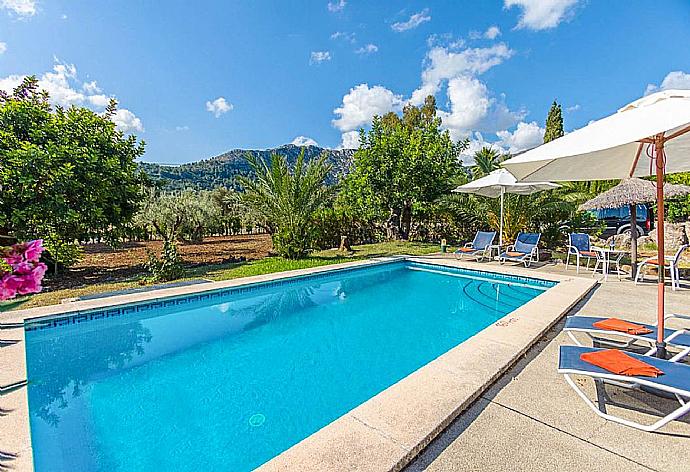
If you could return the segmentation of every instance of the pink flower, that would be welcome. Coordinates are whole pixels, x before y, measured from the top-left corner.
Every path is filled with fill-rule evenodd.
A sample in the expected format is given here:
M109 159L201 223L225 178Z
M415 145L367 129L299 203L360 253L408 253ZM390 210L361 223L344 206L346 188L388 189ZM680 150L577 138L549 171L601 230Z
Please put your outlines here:
M23 261L13 266L14 272L15 274L20 275L30 274L34 268L34 264L27 262Z
M42 253L44 249L42 245L44 240L38 239L26 243L24 251L24 259L29 262L38 262Z
M17 251L15 245L7 252L3 256L3 258L6 263L13 267L17 264L23 261L23 257L22 253Z
M5 300L11 299L15 297L17 293L17 289L12 286L7 284L7 280L11 277L11 274L5 273L0 281L0 301Z

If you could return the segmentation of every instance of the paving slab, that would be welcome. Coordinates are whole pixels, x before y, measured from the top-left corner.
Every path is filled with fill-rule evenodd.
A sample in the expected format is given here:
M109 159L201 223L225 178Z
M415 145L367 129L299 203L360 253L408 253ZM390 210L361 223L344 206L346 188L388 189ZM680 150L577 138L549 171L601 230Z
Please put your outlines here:
M544 424L532 420L518 413L481 399L469 410L435 443L430 446L435 448L433 461L419 460L411 464L406 471L417 472L422 470L445 472L458 471L497 472L514 471L617 470L649 472L649 468L639 464Z

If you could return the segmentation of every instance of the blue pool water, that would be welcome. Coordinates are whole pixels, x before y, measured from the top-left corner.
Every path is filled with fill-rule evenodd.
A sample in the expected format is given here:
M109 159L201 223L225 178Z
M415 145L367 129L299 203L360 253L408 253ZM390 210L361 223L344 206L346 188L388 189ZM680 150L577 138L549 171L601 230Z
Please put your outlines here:
M26 325L30 418L35 466L39 472L249 470L268 460L458 344L547 289L550 283L405 262L398 262L228 291L83 315L41 325Z

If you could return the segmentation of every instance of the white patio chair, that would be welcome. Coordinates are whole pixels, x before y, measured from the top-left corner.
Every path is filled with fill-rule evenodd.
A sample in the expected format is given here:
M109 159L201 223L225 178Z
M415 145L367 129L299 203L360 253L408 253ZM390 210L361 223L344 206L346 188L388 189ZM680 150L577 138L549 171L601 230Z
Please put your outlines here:
M680 287L679 280L679 272L678 263L683 252L690 246L687 244L681 246L673 256L666 256L663 266L664 266L664 270L669 270L671 281L672 289L675 290ZM638 264L637 274L635 279L635 283L638 284L640 279L643 279L645 274L643 273L642 269L647 267L652 266L659 268L660 265L657 257L651 257L646 259L645 259Z

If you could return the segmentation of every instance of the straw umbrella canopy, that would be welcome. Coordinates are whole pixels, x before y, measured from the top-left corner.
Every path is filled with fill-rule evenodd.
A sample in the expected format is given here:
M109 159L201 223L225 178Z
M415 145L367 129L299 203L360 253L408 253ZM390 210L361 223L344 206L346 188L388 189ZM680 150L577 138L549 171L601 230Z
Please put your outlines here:
M546 190L550 190L561 186L550 182L539 182L519 183L513 175L505 169L498 169L481 178L458 187L452 192L461 193L468 193L475 194L491 198L500 198L499 239L499 246L503 245L503 231L504 197L505 193L523 195L527 195Z
M656 175L658 254L658 260L664 261L664 173L669 173L690 171L690 90L668 90L648 95L625 106L615 113L502 163L520 181L582 181L606 179L618 179L636 176ZM657 320L658 324L657 351L659 356L665 355L664 329L665 301L664 270L659 270Z
M579 210L596 210L628 206L630 210L632 277L635 277L637 258L637 227L636 204L655 202L656 198L656 187L653 182L637 178L628 178L622 180L618 185L580 205ZM668 198L682 197L690 194L690 186L664 183L664 195Z

